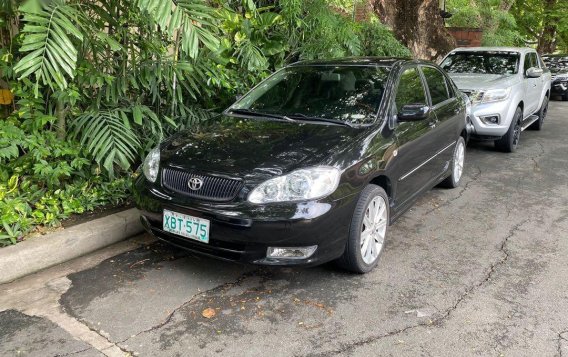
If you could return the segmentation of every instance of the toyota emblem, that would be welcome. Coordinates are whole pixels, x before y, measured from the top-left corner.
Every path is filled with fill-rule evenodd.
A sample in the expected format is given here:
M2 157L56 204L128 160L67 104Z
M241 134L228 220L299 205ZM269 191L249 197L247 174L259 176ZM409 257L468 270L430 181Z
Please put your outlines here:
M188 179L188 187L192 190L196 191L200 189L201 188L203 184L203 180L199 178L195 177Z

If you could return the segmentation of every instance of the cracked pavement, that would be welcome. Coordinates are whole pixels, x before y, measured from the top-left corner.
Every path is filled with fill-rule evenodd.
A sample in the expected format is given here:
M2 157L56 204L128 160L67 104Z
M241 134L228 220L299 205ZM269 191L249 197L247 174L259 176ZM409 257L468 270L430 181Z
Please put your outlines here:
M495 152L491 143L469 143L463 185L455 190L435 189L423 196L410 211L406 212L391 228L379 268L364 276L346 273L330 264L310 269L266 268L233 264L195 256L141 236L8 284L0 285L0 356L218 356L333 356L338 355L371 356L568 356L568 140L568 103L552 101L543 131L523 131L518 152L511 154ZM211 308L216 313L209 319L202 317L203 310Z

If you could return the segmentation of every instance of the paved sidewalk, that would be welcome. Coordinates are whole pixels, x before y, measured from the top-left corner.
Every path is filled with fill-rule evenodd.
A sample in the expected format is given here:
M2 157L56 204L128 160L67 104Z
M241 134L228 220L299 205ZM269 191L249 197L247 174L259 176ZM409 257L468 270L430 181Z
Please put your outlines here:
M48 356L61 355L94 356L306 356L429 356L568 356L568 106L567 102L552 102L543 131L523 131L518 152L511 154L495 152L491 143L473 143L468 147L464 183L456 190L436 189L426 195L393 226L379 268L364 276L347 274L330 264L312 269L275 269L238 265L190 255L160 243L138 239L120 243L89 255L0 287L0 356ZM201 316L206 310L214 316L209 319Z

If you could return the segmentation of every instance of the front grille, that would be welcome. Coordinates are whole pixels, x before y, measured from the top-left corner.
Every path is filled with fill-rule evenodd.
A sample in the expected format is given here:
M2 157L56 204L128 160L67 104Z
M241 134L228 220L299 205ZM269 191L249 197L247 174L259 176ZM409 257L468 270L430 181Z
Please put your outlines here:
M180 170L165 168L162 173L162 184L166 189L194 198L220 202L234 199L242 187L243 183L242 180L230 179L216 176L202 175L192 173ZM190 189L188 183L191 178L197 178L201 179L203 183L198 190L194 190Z

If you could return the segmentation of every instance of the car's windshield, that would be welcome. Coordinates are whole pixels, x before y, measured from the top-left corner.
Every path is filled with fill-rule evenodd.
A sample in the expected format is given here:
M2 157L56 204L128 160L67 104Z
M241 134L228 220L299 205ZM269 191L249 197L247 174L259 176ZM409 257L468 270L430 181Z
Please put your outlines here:
M567 72L568 70L568 55L564 56L563 55L561 56L543 56L543 60L546 65L551 71L552 73L563 72Z
M281 115L302 120L302 117L321 118L336 120L357 124L373 122L376 115L383 96L384 88L390 69L386 67L364 66L347 66L307 65L289 67L279 71L267 79L232 106L228 110L242 109L262 113Z
M459 51L450 54L442 63L441 67L449 73L468 73L505 75L518 73L520 53L514 52L485 51Z

